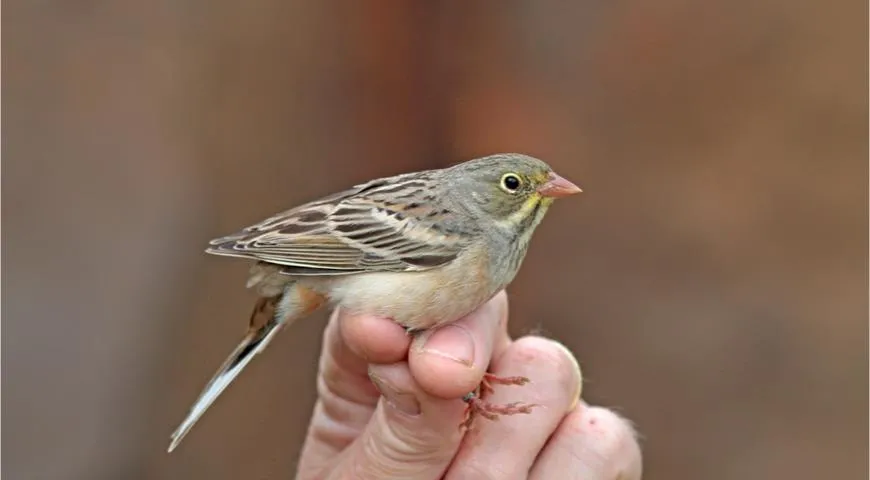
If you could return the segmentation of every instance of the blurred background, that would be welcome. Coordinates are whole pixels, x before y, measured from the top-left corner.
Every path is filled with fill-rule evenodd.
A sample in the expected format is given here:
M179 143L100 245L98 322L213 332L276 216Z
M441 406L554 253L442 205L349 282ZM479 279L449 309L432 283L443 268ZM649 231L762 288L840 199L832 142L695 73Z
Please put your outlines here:
M244 288L248 263L202 254L206 242L296 204L373 177L440 166L495 152L515 151L538 155L585 189L583 196L555 207L539 230L523 269L510 290L513 334L540 331L571 346L585 368L587 401L617 409L641 431L647 479L867 479L868 378L867 257L867 4L859 1L685 0L601 2L229 1L4 2L3 69L3 472L10 479L274 479L291 477L313 401L315 364L324 315L297 324L249 368L172 456L165 453L168 437L206 381L243 333L254 296Z

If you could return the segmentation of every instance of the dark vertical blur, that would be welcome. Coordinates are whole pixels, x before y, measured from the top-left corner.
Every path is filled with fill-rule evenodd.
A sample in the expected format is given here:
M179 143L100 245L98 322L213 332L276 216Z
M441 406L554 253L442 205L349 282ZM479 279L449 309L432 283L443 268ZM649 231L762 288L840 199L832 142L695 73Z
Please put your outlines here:
M643 436L647 479L732 479L863 478L867 470L867 50L866 3L789 1L538 2L164 1L153 2L6 2L3 41L3 472L8 478L133 479L288 478L292 471L313 399L313 376L323 315L300 323L252 366L172 456L164 453L167 438L207 378L242 334L252 298L243 288L246 263L202 255L204 242L300 202L375 176L436 166L502 150L539 155L586 190L582 197L558 204L540 229L523 270L511 289L513 333L542 332L568 343L584 365L587 400L616 408L634 421Z

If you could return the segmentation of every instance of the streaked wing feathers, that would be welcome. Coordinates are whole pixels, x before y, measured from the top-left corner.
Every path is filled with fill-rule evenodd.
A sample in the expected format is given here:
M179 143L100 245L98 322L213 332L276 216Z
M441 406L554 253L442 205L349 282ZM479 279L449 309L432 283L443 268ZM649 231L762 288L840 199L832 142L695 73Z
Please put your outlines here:
M444 226L452 212L433 206L434 197L423 177L428 171L370 182L349 190L281 213L232 235L213 240L207 253L248 258L284 266L283 273L298 275L336 275L375 271L402 271L423 270L439 266L455 258L469 240L468 234Z

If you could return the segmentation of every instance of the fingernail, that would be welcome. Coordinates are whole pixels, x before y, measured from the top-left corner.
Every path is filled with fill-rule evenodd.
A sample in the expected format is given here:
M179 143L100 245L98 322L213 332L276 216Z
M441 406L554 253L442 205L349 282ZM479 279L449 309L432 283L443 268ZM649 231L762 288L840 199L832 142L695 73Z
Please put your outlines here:
M563 351L573 364L575 373L578 380L574 399L569 408L568 411L573 411L576 407L581 399L582 393L583 377L581 368L578 361L574 355L566 346L559 342L554 341Z
M421 413L421 408L419 403L413 394L399 391L386 380L370 371L368 376L379 391L380 391L384 399L387 404L408 415L417 415Z
M423 348L423 352L440 356L454 361L470 367L473 366L474 358L474 341L469 331L465 328L459 325L451 324L442 327L433 332L425 341Z

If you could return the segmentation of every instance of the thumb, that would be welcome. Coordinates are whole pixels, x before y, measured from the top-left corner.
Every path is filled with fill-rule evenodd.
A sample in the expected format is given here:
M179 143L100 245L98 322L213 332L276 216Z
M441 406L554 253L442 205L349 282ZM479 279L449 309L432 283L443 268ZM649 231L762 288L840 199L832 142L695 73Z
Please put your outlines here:
M372 365L369 369L369 377L382 394L376 409L364 432L342 454L339 466L332 473L331 478L355 478L364 479L400 478L412 480L428 480L441 478L454 457L464 435L459 427L464 417L465 404L457 399L442 399L427 394L415 381L406 362L387 365Z

